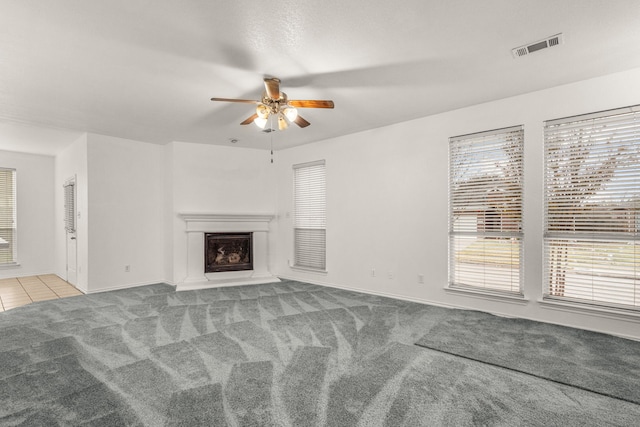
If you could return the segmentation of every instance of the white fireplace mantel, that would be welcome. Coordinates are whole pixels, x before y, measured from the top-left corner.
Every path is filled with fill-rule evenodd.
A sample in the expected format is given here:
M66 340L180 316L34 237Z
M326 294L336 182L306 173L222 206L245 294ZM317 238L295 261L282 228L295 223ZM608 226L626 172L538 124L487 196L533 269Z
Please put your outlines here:
M182 283L177 284L177 290L183 290L200 289L213 287L276 282L280 280L270 273L268 263L268 241L269 225L275 216L271 214L223 213L179 213L178 216L185 221L185 230L187 234L187 276ZM253 270L249 271L225 272L204 274L204 234L218 232L253 232Z
M274 217L274 215L266 214L217 214L195 213L182 213L178 215L186 222L187 232L196 232L201 231L208 232L227 231L231 227L243 228L235 231L268 231L270 222ZM217 230L210 231L213 226Z

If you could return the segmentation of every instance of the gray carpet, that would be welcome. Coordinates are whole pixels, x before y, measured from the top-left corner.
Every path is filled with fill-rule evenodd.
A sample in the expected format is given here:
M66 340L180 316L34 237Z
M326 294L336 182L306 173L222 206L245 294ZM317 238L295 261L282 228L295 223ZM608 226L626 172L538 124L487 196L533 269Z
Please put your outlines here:
M434 331L468 313L289 281L280 283L175 293L172 287L161 284L37 303L0 314L0 425L49 426L317 426L552 425L638 425L640 405L481 362L413 345L427 332ZM633 354L621 369L637 369L638 353Z
M433 328L417 342L419 346L452 354L536 376L545 379L640 404L640 342L604 334L523 319L501 317L482 312L461 310L457 316L448 318Z

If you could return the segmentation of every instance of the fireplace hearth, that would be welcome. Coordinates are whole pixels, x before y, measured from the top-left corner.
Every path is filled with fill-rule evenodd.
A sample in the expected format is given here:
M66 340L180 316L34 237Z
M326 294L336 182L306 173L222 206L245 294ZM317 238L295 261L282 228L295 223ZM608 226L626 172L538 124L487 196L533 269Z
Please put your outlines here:
M237 271L253 270L252 237L252 233L204 233L205 245L205 273L211 273Z

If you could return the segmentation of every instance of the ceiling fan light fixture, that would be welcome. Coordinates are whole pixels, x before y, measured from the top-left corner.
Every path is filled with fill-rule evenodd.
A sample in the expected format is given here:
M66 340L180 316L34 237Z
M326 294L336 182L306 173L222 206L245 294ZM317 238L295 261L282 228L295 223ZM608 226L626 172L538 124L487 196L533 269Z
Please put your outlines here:
M288 128L288 124L283 114L278 114L278 126L281 131L285 130Z
M289 121L290 122L294 122L296 119L298 115L298 110L294 107L286 107L283 111L284 114Z
M268 107L266 105L262 104L261 104L256 107L256 113L260 119L267 119L269 115L270 112Z
M267 123L267 118L265 117L259 117L255 119L254 118L254 122L260 129L264 129Z

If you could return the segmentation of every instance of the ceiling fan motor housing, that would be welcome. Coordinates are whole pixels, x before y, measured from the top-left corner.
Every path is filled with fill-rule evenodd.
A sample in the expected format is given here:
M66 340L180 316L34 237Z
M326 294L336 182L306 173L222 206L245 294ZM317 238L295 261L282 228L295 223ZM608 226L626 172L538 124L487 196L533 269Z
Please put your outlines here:
M269 108L271 114L276 114L281 111L288 106L288 99L286 93L280 91L280 97L277 99L270 98L266 92L263 95L262 100L263 105Z

